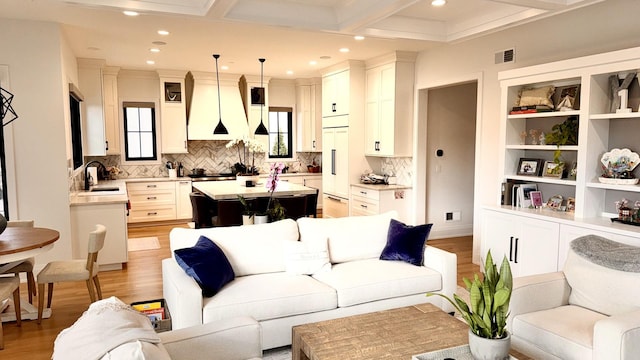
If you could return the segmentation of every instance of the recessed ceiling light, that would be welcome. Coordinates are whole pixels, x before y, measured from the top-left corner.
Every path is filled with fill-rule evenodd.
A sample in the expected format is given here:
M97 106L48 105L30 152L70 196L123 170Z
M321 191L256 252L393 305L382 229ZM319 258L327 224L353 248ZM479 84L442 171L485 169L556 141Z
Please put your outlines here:
M122 12L124 13L123 14L127 16L132 16L132 17L140 15L139 14L139 13L135 11L126 10Z
M221 70L225 70L225 71L229 69L229 67L225 65L222 65L221 68Z
M309 65L317 65L317 61L313 60L311 60L310 62L309 60Z
M349 48L340 48L339 51L343 53L348 53L350 51Z
M355 37L354 35L354 39L360 41L365 39L365 37L360 35L356 35Z
M150 52L155 53L159 53L160 51L160 49L158 48L150 48L150 50L149 48Z
M295 73L291 70L287 70L286 73L288 75L292 75Z
M431 2L432 6L442 6L446 4L446 0L434 0Z
M331 56L330 56L324 55L326 56L320 56L320 59L324 60L328 60L331 59Z
M152 60L148 60L145 62L149 65L154 65L155 63L156 62Z
M170 34L169 31L165 30L159 30L156 32L160 35L165 36Z
M87 49L92 51L96 51L100 50L100 48L93 46L89 46Z
M161 46L166 45L166 42L162 41L153 41L152 44L155 45Z

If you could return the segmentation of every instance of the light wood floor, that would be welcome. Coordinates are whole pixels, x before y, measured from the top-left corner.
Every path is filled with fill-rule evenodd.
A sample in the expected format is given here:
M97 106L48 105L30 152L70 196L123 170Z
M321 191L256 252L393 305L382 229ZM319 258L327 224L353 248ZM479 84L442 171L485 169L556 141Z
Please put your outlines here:
M19 329L14 322L3 323L5 343L5 349L0 351L0 359L4 360L21 359L51 359L54 340L59 332L73 324L89 306L89 295L84 282L56 284L53 295L52 314L51 318L43 320L41 325L29 320L23 322ZM129 228L129 238L155 236L159 238L161 249L129 252L129 262L124 270L101 272L99 276L104 297L116 296L126 303L138 301L162 298L162 285L161 260L170 256L168 234L171 229L183 225L166 225L149 227ZM479 272L479 267L471 263L472 255L472 237L450 238L452 239L429 240L429 244L457 254L458 258L458 283L462 285L462 277L472 277L474 272ZM26 286L22 283L21 292L26 300Z

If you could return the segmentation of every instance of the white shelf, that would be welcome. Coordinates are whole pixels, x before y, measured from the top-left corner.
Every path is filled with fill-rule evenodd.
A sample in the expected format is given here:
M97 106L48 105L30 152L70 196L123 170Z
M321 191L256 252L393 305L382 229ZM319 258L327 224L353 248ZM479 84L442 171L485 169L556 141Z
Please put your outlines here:
M620 119L631 119L635 118L640 119L640 112L632 112L630 113L614 113L598 114L594 114L590 115L590 119L595 120L599 120Z
M558 150L565 151L578 151L578 145L567 145L559 147L555 145L506 145L506 149L511 150L530 150L553 151Z
M517 119L540 118L564 117L572 116L573 115L578 116L581 112L578 110L573 110L569 111L555 111L535 113L518 114L508 115L509 120Z
M548 177L534 176L512 175L506 175L506 179L517 180L528 182L542 183L562 185L571 186L576 186L576 180L560 179Z
M612 190L632 192L636 192L640 193L640 185L618 185L601 183L596 181L586 183L586 187L593 188L597 188L601 189Z

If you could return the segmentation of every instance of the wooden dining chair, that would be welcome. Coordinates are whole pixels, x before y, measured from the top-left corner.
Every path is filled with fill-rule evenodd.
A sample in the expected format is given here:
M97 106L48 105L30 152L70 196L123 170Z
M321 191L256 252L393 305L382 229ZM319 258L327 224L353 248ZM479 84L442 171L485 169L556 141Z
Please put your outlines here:
M48 283L48 308L51 308L53 288L54 283L58 282L79 281L85 281L88 289L90 298L92 303L98 299L102 299L102 294L98 278L99 267L97 263L98 254L104 245L104 241L106 234L106 227L98 223L95 230L90 233L88 245L88 255L86 260L77 260L57 261L49 262L38 274L37 279L39 296L38 307L38 324L41 324L44 301L44 285Z
M216 226L233 226L242 225L242 213L244 208L239 200L217 200L217 213Z
M193 192L189 194L192 207L192 220L196 229L203 228L209 228L214 226L215 217L217 216L217 203L201 193Z
M9 277L0 277L0 301L9 298L13 293L13 297L15 312L17 326L21 326L21 316L20 295L19 290L20 282L19 277L15 276ZM4 349L4 342L2 326L2 322L0 320L0 350Z
M27 278L28 294L29 303L33 304L33 298L36 294L36 285L33 270L35 262L34 256L29 258L15 262L15 266L0 272L0 275L5 274L14 274L18 277L20 273L25 273ZM7 222L7 227L34 227L34 220L13 220Z
M276 199L285 210L285 217L290 218L296 220L307 215L307 195L293 195L291 196L287 196L277 197Z

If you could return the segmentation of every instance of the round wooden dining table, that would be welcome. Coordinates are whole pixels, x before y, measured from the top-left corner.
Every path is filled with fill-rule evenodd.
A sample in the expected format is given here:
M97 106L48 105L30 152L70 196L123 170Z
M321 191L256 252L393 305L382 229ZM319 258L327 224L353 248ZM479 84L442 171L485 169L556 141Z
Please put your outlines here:
M23 260L48 250L53 247L53 243L59 239L59 232L53 229L33 227L35 228L25 227L8 227L0 235L0 264Z
M18 227L8 227L0 235L0 269L2 269L3 265L9 268L14 267L10 263L23 260L34 256L52 248L55 241L59 240L59 232L55 230L44 228ZM30 319L37 319L37 308L25 300L21 300L22 315L21 316L23 320ZM2 322L15 321L15 312L6 311L0 314L0 318ZM52 314L49 308L43 312L43 318L48 318Z

